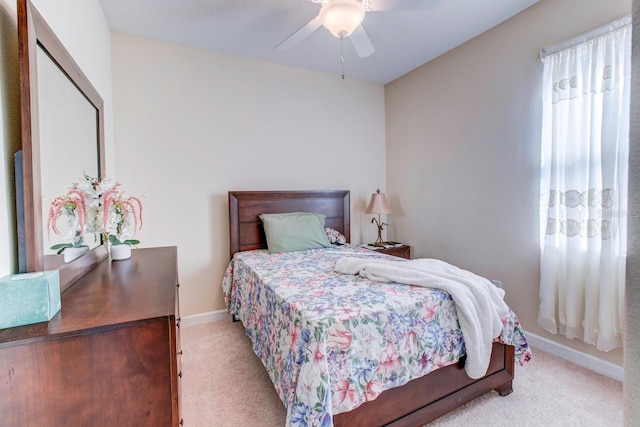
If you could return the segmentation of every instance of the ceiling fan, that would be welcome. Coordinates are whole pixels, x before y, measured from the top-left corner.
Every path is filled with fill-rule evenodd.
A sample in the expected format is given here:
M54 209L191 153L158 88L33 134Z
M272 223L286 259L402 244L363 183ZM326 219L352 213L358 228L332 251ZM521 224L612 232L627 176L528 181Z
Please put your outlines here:
M349 38L356 52L361 59L367 57L376 52L367 34L361 24L367 12L381 12L407 10L425 10L432 7L432 1L426 0L308 0L322 5L318 15L278 45L277 49L283 51L289 50L295 46L321 26L325 27L335 36L341 39Z

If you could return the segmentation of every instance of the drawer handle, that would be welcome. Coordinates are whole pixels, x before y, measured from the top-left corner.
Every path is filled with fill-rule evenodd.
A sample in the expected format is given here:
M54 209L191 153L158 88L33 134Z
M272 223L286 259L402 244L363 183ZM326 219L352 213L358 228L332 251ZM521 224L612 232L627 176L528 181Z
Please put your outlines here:
M182 418L179 423L180 425L184 425L184 421Z
M177 282L176 287L179 288L180 286L179 282L178 284Z
M179 376L181 379L182 375L182 373L181 370L178 374L178 378Z
M182 349L181 351L180 351L176 354L181 355L183 354L183 353Z
M181 319L182 318L178 317L176 323L177 328L180 328L180 325Z

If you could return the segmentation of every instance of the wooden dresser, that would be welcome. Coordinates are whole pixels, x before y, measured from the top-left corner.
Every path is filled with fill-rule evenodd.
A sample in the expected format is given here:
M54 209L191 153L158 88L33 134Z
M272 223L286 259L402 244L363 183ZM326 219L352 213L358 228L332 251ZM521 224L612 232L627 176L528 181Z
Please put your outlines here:
M177 251L175 247L132 250L132 259L112 262L107 258L63 293L61 311L48 322L0 330L0 426L176 426L182 424L180 416L180 364L178 300Z

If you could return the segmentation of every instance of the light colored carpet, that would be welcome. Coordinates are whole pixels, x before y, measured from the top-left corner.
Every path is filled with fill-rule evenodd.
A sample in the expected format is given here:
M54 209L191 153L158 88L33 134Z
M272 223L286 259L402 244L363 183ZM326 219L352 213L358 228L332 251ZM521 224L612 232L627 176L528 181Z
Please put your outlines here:
M233 323L229 320L182 328L182 414L186 426L195 427L283 427L285 419L285 411L259 359L253 354L250 342L240 322ZM605 377L544 352L534 349L533 360L523 367L517 366L513 393L505 397L491 392L442 417L429 425L435 426L557 426L596 427L623 426L622 383Z

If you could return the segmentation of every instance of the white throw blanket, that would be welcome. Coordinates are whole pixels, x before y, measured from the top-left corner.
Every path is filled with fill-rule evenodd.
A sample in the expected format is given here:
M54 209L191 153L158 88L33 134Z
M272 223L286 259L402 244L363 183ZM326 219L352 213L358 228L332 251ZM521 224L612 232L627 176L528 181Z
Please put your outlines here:
M431 259L418 259L403 261L394 261L379 259L365 259L349 257L343 257L336 261L335 271L346 274L358 274L371 280L383 282L392 282L440 289L449 293L454 301L465 344L467 358L465 364L465 371L470 378L476 379L485 375L489 365L493 339L499 335L503 327L501 319L508 314L509 308L503 300L504 291L494 286L489 280L439 260Z

